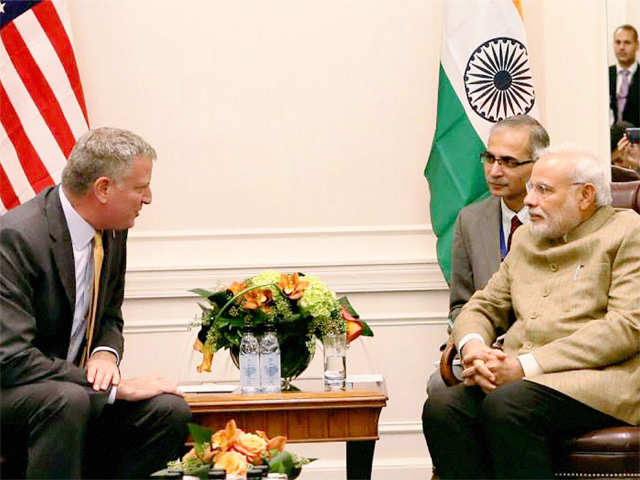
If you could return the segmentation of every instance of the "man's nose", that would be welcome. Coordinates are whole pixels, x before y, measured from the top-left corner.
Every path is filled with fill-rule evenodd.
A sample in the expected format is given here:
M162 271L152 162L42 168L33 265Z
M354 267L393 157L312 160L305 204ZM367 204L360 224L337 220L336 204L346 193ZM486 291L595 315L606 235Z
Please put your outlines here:
M503 168L499 163L497 160L494 163L490 165L489 174L494 177L498 177L502 175L504 172Z
M528 190L526 195L524 199L524 204L529 207L535 207L536 205L536 200L537 198L534 192L534 189L530 189L532 190Z
M150 188L147 188L147 189L144 195L143 194L142 202L145 204L150 204L152 201L152 192Z

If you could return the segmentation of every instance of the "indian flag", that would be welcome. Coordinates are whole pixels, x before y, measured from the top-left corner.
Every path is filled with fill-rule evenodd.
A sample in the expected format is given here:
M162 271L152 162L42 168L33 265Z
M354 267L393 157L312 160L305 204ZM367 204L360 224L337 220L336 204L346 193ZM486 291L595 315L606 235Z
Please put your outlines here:
M438 261L448 282L450 277L451 248L457 214L462 207L487 196L488 192L479 155L485 147L491 126L496 122L510 116L525 113L537 118L534 87L529 62L519 0L445 0L444 27L440 69L436 131L425 172L430 188L430 210L433 229L438 238L437 247Z

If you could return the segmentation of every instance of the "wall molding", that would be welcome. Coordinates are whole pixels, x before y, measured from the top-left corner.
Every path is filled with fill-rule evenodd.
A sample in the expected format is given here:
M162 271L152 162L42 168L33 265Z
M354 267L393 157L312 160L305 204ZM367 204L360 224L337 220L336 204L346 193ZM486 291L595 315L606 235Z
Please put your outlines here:
M219 271L236 269L254 271L269 268L312 268L387 265L436 264L435 251L436 238L428 225L391 225L285 228L225 229L131 232L128 242L128 270L141 273L151 271L194 271L205 270Z
M159 230L145 231L131 231L128 238L135 241L141 240L158 239L209 238L209 239L227 237L236 238L272 237L309 236L332 236L338 234L342 235L349 234L355 235L368 234L392 234L405 233L433 234L432 224L401 224L396 225L347 226L307 227L287 227L220 229Z
M370 262L353 264L343 263L306 264L296 263L279 264L267 266L257 264L239 267L219 266L207 266L195 267L191 266L128 268L126 277L125 298L131 299L184 298L197 296L188 290L196 287L215 288L217 284L224 285L232 281L249 277L266 268L272 268L284 271L302 271L308 274L320 276L339 294L360 293L440 291L448 288L436 261L412 261L399 259L391 262Z
M388 435L399 434L418 434L422 435L423 431L421 422L415 421L394 421L384 422L380 421L379 424L379 430L380 434Z

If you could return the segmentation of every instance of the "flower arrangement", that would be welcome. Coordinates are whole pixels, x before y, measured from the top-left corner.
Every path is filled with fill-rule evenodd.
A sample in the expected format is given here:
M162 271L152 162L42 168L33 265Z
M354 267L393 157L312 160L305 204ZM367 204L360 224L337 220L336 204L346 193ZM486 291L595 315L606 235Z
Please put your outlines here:
M269 439L265 433L259 430L254 433L248 433L238 428L234 420L229 420L224 429L219 430L214 433L209 429L193 423L188 424L189 430L195 446L180 460L169 462L168 466L170 470L182 471L186 475L202 476L206 477L208 471L211 467L226 470L227 475L243 478L252 465L268 465L270 473L286 473L289 479L297 478L303 466L315 460L310 458L300 457L284 449L286 445L286 436L277 436Z
M198 289L190 290L208 300L208 305L200 304L202 311L200 320L201 328L193 348L203 353L203 362L196 368L200 371L211 371L211 363L214 352L222 348L229 349L236 363L243 327L247 321L252 327L257 335L261 335L267 323L272 322L276 328L281 348L281 376L286 379L294 378L305 369L315 352L315 338L321 339L328 334L346 333L347 341L351 342L360 335L373 336L373 332L353 308L346 297L337 298L334 292L318 277L296 273L289 274L266 270L241 282L235 282L216 291Z

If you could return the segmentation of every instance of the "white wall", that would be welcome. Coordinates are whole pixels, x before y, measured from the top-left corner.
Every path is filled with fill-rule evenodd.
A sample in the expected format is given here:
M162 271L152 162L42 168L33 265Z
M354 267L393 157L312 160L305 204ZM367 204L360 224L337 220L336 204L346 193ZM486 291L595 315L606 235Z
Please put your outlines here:
M86 0L70 2L70 11L78 60L92 126L111 125L129 128L143 135L159 150L153 178L154 202L145 209L130 236L125 313L126 342L125 375L157 372L177 381L193 374L182 368L189 353L187 326L198 310L187 289L245 277L265 267L320 273L339 293L347 293L377 336L357 342L350 351L349 368L352 373L381 372L386 376L390 400L380 420L381 437L375 456L375 478L424 478L431 467L419 424L425 385L445 335L449 293L435 261L435 240L427 217L428 189L422 174L434 132L442 0L320 2L287 0L230 2L148 0L128 1ZM525 0L523 6L542 122L548 127L553 141L576 141L604 155L608 153L606 64L607 60L605 4L603 0ZM298 446L295 450L322 459L307 468L304 478L332 478L345 467L343 444ZM224 380L238 376L224 352L215 358L213 377ZM317 357L305 376L318 376L321 368Z

